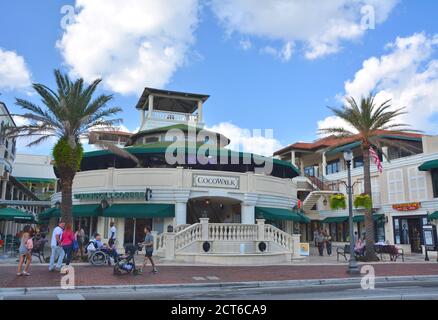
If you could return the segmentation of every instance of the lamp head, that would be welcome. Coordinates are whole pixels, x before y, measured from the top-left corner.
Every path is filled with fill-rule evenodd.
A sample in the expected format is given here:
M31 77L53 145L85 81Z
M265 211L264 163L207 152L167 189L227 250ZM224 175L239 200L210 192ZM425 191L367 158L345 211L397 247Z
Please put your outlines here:
M351 162L353 159L353 155L351 151L352 150L348 150L344 152L343 157L344 155L344 160L348 162Z

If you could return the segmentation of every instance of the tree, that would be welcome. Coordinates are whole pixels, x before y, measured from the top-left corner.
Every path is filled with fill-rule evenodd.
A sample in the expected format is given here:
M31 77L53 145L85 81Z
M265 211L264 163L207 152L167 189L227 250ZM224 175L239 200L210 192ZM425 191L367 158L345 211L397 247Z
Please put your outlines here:
M332 107L328 107L335 115L345 121L346 126L334 127L330 128L320 129L320 132L326 134L333 134L337 137L342 138L348 137L357 138L361 143L361 148L363 156L364 188L364 194L367 194L372 199L370 168L370 156L369 152L370 146L378 150L389 160L387 155L382 150L382 146L395 146L410 153L414 153L416 148L406 143L385 139L382 131L391 131L395 133L418 132L417 130L408 129L409 125L395 122L396 118L406 113L404 108L393 108L388 100L379 105L375 103L375 96L371 93L367 98L362 97L359 106L353 97L346 98L346 103L342 108ZM366 261L373 261L377 260L374 248L374 222L372 217L373 209L365 209L365 216L366 248ZM356 133L348 129L347 125L353 128Z
M54 164L59 175L62 195L61 206L61 212L62 220L68 223L72 222L72 186L74 177L79 169L83 154L83 149L80 139L87 136L94 127L113 127L121 122L121 118L112 118L123 109L116 107L107 107L108 103L113 99L112 95L100 95L94 97L101 80L97 79L89 85L85 84L83 78L72 81L67 74L63 74L58 70L54 71L57 87L55 91L42 84L33 83L33 88L41 98L43 108L29 101L17 98L15 103L26 111L20 116L27 120L26 124L9 129L8 136L17 137L30 137L33 141L28 144L29 147L42 143L52 137L56 137L57 141L53 149ZM137 158L125 151L114 146L100 142L101 146L110 150L119 155L130 158L138 164Z

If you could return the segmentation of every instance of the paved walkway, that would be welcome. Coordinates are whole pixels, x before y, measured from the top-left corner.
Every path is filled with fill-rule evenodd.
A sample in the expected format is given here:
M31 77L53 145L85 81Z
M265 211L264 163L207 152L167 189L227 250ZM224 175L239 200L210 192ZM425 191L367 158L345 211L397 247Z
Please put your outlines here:
M115 276L111 267L106 266L98 267L81 264L75 266L75 286L126 285L171 284L204 283L262 281L302 280L307 279L335 279L351 277L346 273L346 265L294 265L272 266L247 266L235 267L213 266L180 266L160 265L158 274L150 274L146 270L145 274L136 276L130 275ZM0 288L52 287L60 287L62 275L56 272L49 272L46 265L35 264L30 269L31 277L16 277L16 268L12 266L0 266ZM435 261L428 263L379 263L373 264L376 276L380 277L391 276L438 275L438 265Z

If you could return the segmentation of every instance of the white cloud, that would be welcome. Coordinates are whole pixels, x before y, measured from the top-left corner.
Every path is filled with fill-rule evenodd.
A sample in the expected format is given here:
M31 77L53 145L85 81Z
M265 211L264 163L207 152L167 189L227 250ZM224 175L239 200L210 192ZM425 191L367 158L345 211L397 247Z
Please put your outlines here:
M0 89L9 90L23 90L28 89L31 85L31 74L27 66L23 57L12 51L7 51L0 48Z
M252 42L250 40L246 39L242 39L239 43L241 49L243 49L245 51L250 50L252 47Z
M278 49L275 48L271 46L266 46L260 49L260 53L267 54L279 59L284 62L286 62L290 60L292 56L293 52L294 44L290 42L288 42L284 44L282 48Z
M265 156L272 156L275 151L281 149L282 146L278 140L273 137L273 132L269 130L264 130L256 129L252 130L241 128L229 122L223 122L205 129L222 134L231 140L230 146L226 147L232 150L252 153Z
M113 91L124 94L139 94L145 86L162 87L167 84L176 70L184 64L188 51L194 40L193 33L198 21L198 0L170 0L166 1L156 0L127 0L123 1L115 0L76 0L76 7L79 11L76 15L74 24L69 25L57 45L73 75L80 76L89 81L102 77L106 86Z
M379 57L371 57L363 62L362 68L356 72L354 78L345 83L345 96L352 96L357 99L372 92L376 92L376 103L391 99L393 107L406 107L408 114L401 117L398 121L409 123L417 129L434 132L438 131L438 124L433 122L429 119L438 113L438 59L435 59L438 45L438 35L428 36L423 33L418 33L408 37L399 37L393 42L386 46L388 53ZM335 117L331 117L317 123L320 127L331 122L336 123Z
M342 42L356 40L363 36L367 29L363 21L366 13L362 9L367 6L373 10L376 24L383 23L399 0L380 1L376 0L315 0L311 1L301 0L212 0L211 5L216 15L229 34L236 32L244 35L257 37L270 40L279 40L288 43L301 42L305 49L305 55L307 59L314 59L337 52L341 49ZM289 60L286 55L284 60Z

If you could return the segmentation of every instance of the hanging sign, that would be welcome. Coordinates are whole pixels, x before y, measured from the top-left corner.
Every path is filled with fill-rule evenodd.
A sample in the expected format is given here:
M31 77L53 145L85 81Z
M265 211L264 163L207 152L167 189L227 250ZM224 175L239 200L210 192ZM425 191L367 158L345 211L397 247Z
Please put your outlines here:
M421 203L419 202L411 202L413 203L397 204L392 205L392 207L394 210L401 211L413 211L417 210L421 208Z

